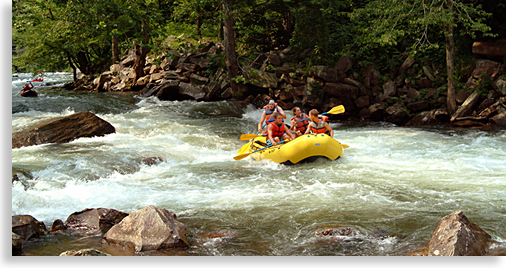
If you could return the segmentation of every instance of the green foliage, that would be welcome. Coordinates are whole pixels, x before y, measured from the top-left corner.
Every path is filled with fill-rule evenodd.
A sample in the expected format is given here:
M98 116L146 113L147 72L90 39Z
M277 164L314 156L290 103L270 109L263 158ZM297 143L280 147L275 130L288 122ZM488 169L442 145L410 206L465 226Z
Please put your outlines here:
M219 68L227 69L226 68L225 57L223 53L217 53L216 55L208 54L207 57L208 61L209 59L209 64L204 72L208 75L215 73Z
M109 1L91 0L87 1L29 0L24 1L16 0L13 4L13 18L12 23L14 44L16 44L16 55L13 59L13 64L26 70L35 69L53 71L60 67L73 65L84 73L94 74L106 68L111 61L111 40L113 35L118 37L121 50L132 47L132 42L136 41L146 47L152 48L151 39L145 41L145 37L157 36L161 20L156 1L147 0ZM144 26L149 24L149 29Z
M487 95L492 88L493 80L492 78L487 75L483 75L477 79L474 79L474 80L477 84L478 85L473 88L470 90L478 93L482 96L487 96Z
M325 65L329 65L335 62L340 55L339 50L346 45L346 41L350 40L353 34L350 29L347 9L352 5L352 1L324 0L319 1L297 1L289 8L296 18L295 30L291 39L291 44L296 52L299 56L298 60L300 60L311 65L321 64Z
M246 78L242 75L241 75L231 78L231 80L237 83L247 84L248 82Z
M379 51L384 51L383 55L392 55L396 50L398 54L406 52L422 61L426 61L428 57L435 57L430 60L440 63L444 62L446 26L457 27L458 40L465 40L465 35L475 39L477 32L482 32L487 36L492 36L487 32L491 29L483 22L491 15L483 11L480 5L475 5L469 1L451 1L454 5L450 8L447 0L438 0L427 2L420 0L410 0L406 1L394 0L377 0L371 2L362 8L355 9L350 15L352 21L359 36L349 48L357 56L365 56L368 61L374 61L376 56L380 57L376 62L384 62ZM456 45L469 50L469 41Z
M391 72L397 69L408 56L416 60L413 70L420 71L422 66L433 66L441 73L436 77L435 86L445 85L445 36L447 32L445 25L453 25L457 50L456 75L460 77L457 88L461 88L466 73L462 71L472 57L470 47L477 38L494 39L496 33L503 31L502 25L506 17L506 7L505 3L489 0L454 0L452 9L448 8L448 0L425 1L416 0L237 0L232 8L235 21L236 41L240 66L247 66L254 58L254 53L291 47L292 64L304 64L302 72L290 73L292 79L308 73L309 67L317 64L332 67L341 55L348 55L355 60L353 72L361 73L363 67L371 65L382 74L380 81L392 80ZM133 40L149 48L153 56L162 55L169 49L176 49L186 54L194 52L207 41L220 42L218 37L223 14L221 0L95 0L83 1L61 0L13 0L12 17L13 43L16 47L13 62L20 70L33 72L42 71L69 70L72 64L81 69L78 55L84 55L91 73L99 72L110 64L112 35L118 38L121 52L132 48ZM209 56L210 62L206 72L210 73L225 66L225 56L220 54ZM415 81L418 73L408 73L405 77ZM266 70L274 70L274 65L267 65ZM149 32L143 26L143 21L149 25ZM237 81L242 83L244 78L236 77ZM150 40L144 39L146 32ZM156 58L155 63L162 59Z

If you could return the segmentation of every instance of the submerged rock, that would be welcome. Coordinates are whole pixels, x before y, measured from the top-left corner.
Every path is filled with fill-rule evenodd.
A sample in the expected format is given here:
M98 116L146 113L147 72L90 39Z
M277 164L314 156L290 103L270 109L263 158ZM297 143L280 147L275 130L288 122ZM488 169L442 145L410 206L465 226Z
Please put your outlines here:
M491 238L489 234L484 231L475 224L467 219L468 218L460 210L444 217L438 222L429 242L429 244L424 255L429 256L481 256L486 255L489 243Z
M73 250L67 251L60 254L59 256L111 256L111 255L98 250L91 248L93 249L89 249Z
M212 232L203 234L199 236L201 238L206 240L218 238L221 239L228 239L226 240L234 239L238 237L237 233L234 232L230 230L223 230L219 229Z
M107 134L115 133L115 128L109 123L98 117L92 113L87 111L83 111L64 117L37 124L25 130L18 132L12 133L12 148L17 148L25 146L29 146L50 143L65 143L83 137L88 137L103 136Z
M189 244L186 238L186 226L182 223L176 220L176 216L174 213L162 208L157 208L153 206L149 206L145 208L131 213L130 215L114 226L105 234L100 243L105 243L122 246L130 248L134 248L136 252L155 250L160 250L172 248L188 248Z

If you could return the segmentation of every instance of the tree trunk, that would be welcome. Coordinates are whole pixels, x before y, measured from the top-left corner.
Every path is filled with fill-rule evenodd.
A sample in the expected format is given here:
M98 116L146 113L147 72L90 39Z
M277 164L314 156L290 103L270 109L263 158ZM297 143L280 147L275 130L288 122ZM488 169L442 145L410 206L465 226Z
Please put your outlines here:
M219 23L219 29L218 36L218 40L223 41L224 31L223 21L220 20Z
M448 24L449 25L445 25L446 31L445 35L446 45L447 74L448 84L447 108L449 115L453 115L453 114L457 109L456 99L455 84L455 79L454 75L455 71L455 66L454 62L455 56L455 50L454 31L453 20L452 18ZM450 15L453 19L453 3L451 0L448 4Z
M134 65L133 67L135 72L135 76L133 81L133 85L136 85L138 79L144 76L144 69L146 61L146 55L149 53L150 49L139 44L137 44L134 40L135 52L135 56ZM142 29L144 33L144 43L148 45L149 39L149 29L150 31L149 25L147 21L143 20L142 23Z
M133 81L133 85L135 85L136 84L138 79L144 76L144 69L146 61L146 55L149 53L150 49L142 46L134 41L135 51L135 56L134 65L133 67L135 72L135 76Z
M112 64L116 64L119 60L119 50L118 39L117 37L113 35L112 38Z
M76 56L77 58L77 62L78 66L82 73L87 75L90 74L88 60L85 53L81 51L82 52L78 52Z
M290 34L292 34L294 30L294 24L291 12L285 12L282 17L283 21L283 25L285 30Z
M73 71L73 80L74 82L77 81L77 74L76 69L77 69L72 61L72 58L69 52L67 50L66 52L67 56L69 63L69 64L71 67Z
M233 28L234 24L233 9L234 0L223 0L224 22L224 42L226 57L226 63L228 70L229 77L232 90L232 94L234 97L238 97L242 95L236 82L231 79L238 76L239 72L239 67L236 54L235 47L235 33Z
M201 10L199 6L198 5L196 6L197 20L196 24L197 28L197 34L200 39L202 36L201 32L202 20Z

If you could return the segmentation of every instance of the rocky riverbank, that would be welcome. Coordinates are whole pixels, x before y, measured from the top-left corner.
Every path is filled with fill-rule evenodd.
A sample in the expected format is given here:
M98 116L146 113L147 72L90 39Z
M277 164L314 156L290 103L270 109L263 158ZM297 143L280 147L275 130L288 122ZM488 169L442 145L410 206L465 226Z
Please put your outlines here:
M407 57L398 69L382 74L372 64L360 68L358 60L344 56L333 66L308 66L293 64L290 49L258 54L255 59L242 68L242 75L233 79L246 87L247 96L233 96L226 71L215 61L224 50L221 44L210 43L193 53L183 53L173 50L168 51L159 65L155 64L153 59L148 57L143 76L134 83L134 49L126 52L120 63L110 66L110 70L95 78L84 76L72 84L66 85L67 89L94 92L110 92L136 91L145 96L155 96L162 100L185 100L212 101L236 99L245 104L252 104L258 108L262 107L271 99L275 100L283 109L290 109L298 105L305 111L315 108L322 112L341 104L346 107L346 113L333 117L340 120L359 120L386 121L402 126L441 125L479 128L495 126L506 126L506 75L504 75L504 55L495 51L489 51L478 43L472 49L477 56L474 65L463 71L465 77L458 81L461 86L457 88L457 98L458 110L450 115L446 108L446 78L443 71L433 64L420 63Z
M190 245L187 239L187 230L185 225L177 220L177 215L167 209L150 206L128 214L112 209L99 208L87 209L72 214L64 221L55 219L49 231L44 223L29 215L18 215L12 216L12 255L23 255L23 245L33 239L49 236L56 236L63 240L71 235L75 239L81 237L100 236L99 248L73 249L62 252L59 256L104 256L117 255L113 252L121 252L131 255L145 255L156 254L161 251L175 250L176 254L189 249ZM466 217L462 211L457 211L442 218L437 224L428 245L408 255L415 256L476 256L491 255L490 246L493 242L488 234ZM315 240L327 245L335 245L350 239L365 242L372 239L386 239L390 236L386 230L376 229L367 235L348 227L340 227L328 228L314 232ZM238 239L238 234L232 230L223 230L219 229L210 233L198 234L195 244L217 239L225 241Z

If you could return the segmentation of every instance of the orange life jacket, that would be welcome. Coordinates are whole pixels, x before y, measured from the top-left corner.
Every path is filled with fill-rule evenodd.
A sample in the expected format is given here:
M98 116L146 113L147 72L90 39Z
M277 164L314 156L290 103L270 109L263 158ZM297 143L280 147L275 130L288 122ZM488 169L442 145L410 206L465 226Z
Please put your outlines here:
M283 123L280 125L276 125L275 122L273 122L269 123L273 126L272 131L272 138L277 137L281 138L285 132L285 124Z
M311 128L311 132L314 133L327 133L327 129L325 127L325 121L321 120L320 119L320 123L317 125L313 122L310 123L309 126Z
M300 131L301 133L305 133L306 130L309 124L309 119L305 120L303 120L301 119L309 118L306 114L302 113L302 118L299 118L295 116L290 119L296 121L295 129L296 131ZM296 122L299 121L301 122ZM303 121L300 121L301 120Z

